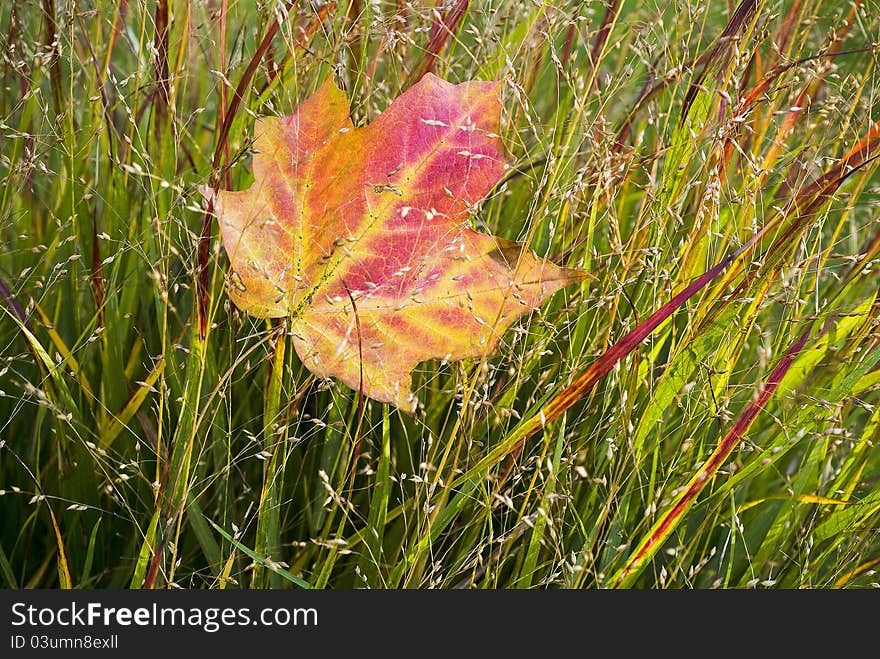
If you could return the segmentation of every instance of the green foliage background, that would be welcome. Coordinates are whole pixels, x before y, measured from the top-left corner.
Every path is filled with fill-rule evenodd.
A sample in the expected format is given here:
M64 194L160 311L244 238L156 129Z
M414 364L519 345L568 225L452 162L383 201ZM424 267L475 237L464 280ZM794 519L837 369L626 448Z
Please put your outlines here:
M518 0L314 4L225 0L47 0L1 3L0 18L0 582L4 587L645 587L876 587L880 548L880 394L878 151L877 111L880 4L822 0L601 2ZM299 364L281 322L273 325L239 314L223 294L226 258L195 186L211 181L237 190L248 185L254 116L288 113L330 75L349 91L356 124L368 121L430 67L447 80L503 79L505 140L518 165L472 220L482 230L527 241L540 255L591 271L597 279L567 289L508 332L500 354L483 363L424 363L415 375L422 406L414 417L366 400L334 382L317 381ZM754 237L748 250L623 355L608 351L663 304ZM579 376L602 371L590 387Z

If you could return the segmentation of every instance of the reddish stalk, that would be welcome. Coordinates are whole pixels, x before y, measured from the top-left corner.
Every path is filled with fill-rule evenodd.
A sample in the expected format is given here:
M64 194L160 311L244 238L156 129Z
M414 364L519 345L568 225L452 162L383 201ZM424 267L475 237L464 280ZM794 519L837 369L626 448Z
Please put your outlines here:
M458 0L455 4L438 19L436 17L432 23L431 34L422 56L410 73L405 81L401 91L404 91L414 84L427 73L434 72L437 57L445 46L448 40L454 33L469 6L469 0Z
M741 441L752 423L765 406L805 345L809 336L807 329L788 350L771 374L757 399L750 403L721 441L715 450L692 478L685 490L681 493L668 511L664 513L630 557L625 565L612 579L612 588L624 587L637 577L645 563L655 554L674 529L678 522L690 508L696 499Z

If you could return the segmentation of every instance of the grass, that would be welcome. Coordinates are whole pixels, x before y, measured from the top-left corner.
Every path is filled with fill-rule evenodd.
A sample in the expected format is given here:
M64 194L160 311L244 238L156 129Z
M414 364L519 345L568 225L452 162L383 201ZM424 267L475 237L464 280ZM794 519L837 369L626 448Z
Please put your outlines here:
M45 0L0 5L0 177L0 585L7 587L595 588L876 587L880 552L880 180L877 175L880 4L821 0L535 2L524 0L347 3L105 0ZM423 363L414 377L422 407L412 416L367 400L337 383L316 380L299 362L281 323L258 321L233 308L224 294L226 258L196 186L247 187L255 116L288 113L330 75L348 90L356 124L365 124L428 69L449 80L503 79L505 139L517 165L472 221L483 230L528 242L541 256L592 272L596 279L564 290L508 332L499 354L486 362Z

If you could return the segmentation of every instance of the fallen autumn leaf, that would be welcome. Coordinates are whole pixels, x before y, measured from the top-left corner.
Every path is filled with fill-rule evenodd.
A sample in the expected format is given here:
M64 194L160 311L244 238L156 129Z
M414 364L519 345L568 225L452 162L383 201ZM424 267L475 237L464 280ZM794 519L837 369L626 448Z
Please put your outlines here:
M411 372L418 363L432 358L456 360L492 354L507 327L558 289L584 278L584 272L559 267L530 253L525 245L473 231L467 219L506 171L505 152L500 136L500 83L472 82L454 85L428 73L367 126L355 129L350 119L347 95L328 81L290 116L258 120L255 131L254 183L249 189L235 192L201 188L219 220L223 244L230 259L229 296L239 308L258 318L289 318L294 347L305 366L320 377L333 377L373 398L412 412L418 403L411 390Z

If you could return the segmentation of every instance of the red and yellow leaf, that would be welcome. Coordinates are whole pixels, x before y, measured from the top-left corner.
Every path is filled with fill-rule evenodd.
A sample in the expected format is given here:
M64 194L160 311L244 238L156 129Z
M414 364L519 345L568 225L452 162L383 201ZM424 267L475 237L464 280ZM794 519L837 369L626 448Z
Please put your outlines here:
M505 152L500 136L500 85L496 82L470 82L454 86L429 73L392 103L389 108L364 128L353 127L345 94L328 81L289 117L262 119L256 126L253 186L239 192L204 190L219 220L223 243L231 262L228 291L237 307L257 317L288 318L296 351L307 368L320 377L333 377L373 398L411 411L417 402L411 391L411 372L418 363L432 358L456 360L492 354L508 326L563 286L582 279L585 273L560 267L531 254L525 245L471 230L468 217L507 171Z

